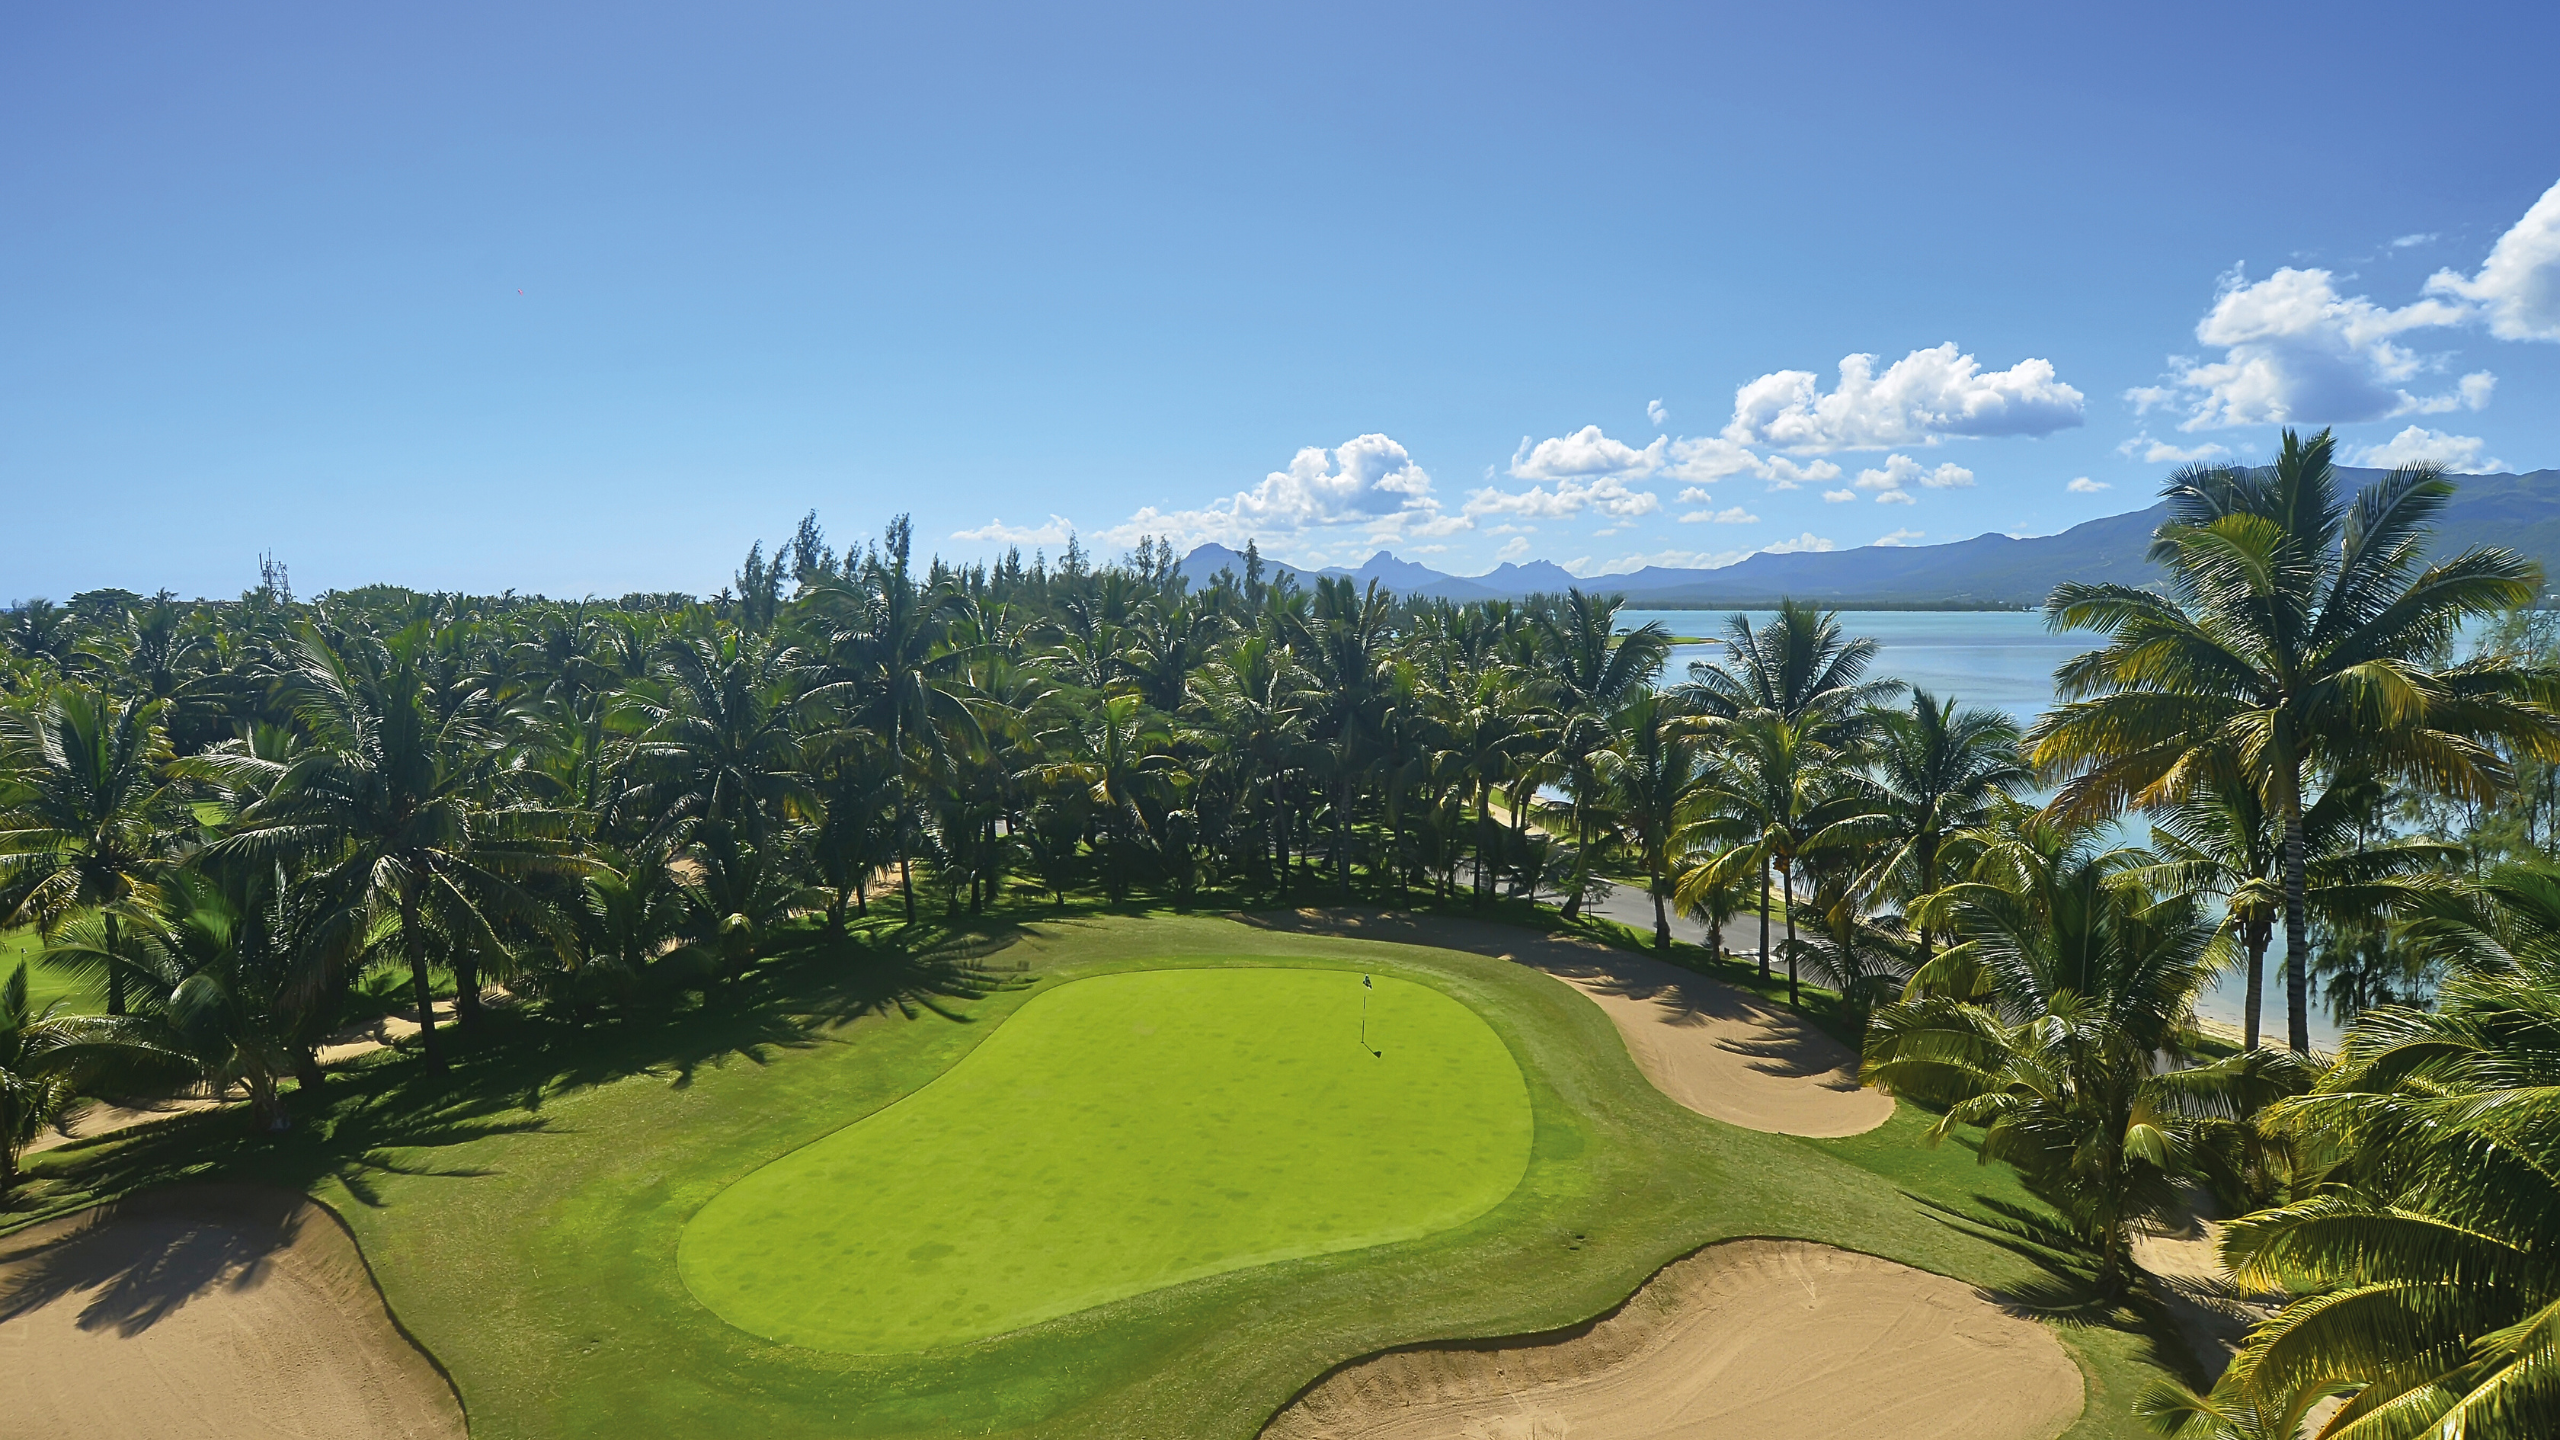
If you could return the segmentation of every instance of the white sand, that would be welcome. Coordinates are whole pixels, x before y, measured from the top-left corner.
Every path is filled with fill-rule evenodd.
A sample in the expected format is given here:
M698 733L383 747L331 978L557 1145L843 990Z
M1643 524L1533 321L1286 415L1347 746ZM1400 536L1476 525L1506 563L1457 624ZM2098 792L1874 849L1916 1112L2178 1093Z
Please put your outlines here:
M1557 1336L1393 1352L1339 1369L1281 1412L1264 1432L1265 1440L1769 1440L1840 1440L1851 1435L1900 1440L2049 1440L2078 1416L2084 1400L2080 1372L2044 1325L2006 1313L1969 1285L1878 1259L1803 1242L1747 1240L1715 1246L1664 1269L1613 1315Z

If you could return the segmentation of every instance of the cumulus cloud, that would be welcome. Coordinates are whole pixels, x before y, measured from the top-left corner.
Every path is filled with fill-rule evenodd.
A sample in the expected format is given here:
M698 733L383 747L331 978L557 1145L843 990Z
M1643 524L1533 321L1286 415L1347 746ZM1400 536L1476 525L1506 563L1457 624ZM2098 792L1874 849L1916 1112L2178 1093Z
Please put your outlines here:
M1550 484L1535 485L1526 491L1513 493L1487 486L1474 492L1466 502L1464 518L1471 524L1476 516L1513 515L1543 519L1569 519L1589 509L1621 521L1654 512L1661 502L1654 492L1632 488L1620 476L1608 475L1587 479L1565 474Z
M1678 519L1683 523L1752 524L1759 522L1760 517L1747 511L1744 507L1734 506L1719 511L1703 509L1682 514Z
M1906 487L1915 483L1926 488L1969 488L1975 484L1974 472L1950 462L1931 468L1908 456L1897 453L1889 456L1883 468L1862 470L1853 482L1854 489L1878 492L1875 497L1879 503L1917 503Z
M1297 452L1286 470L1270 472L1259 485L1193 510L1167 511L1147 506L1101 537L1113 543L1127 543L1146 533L1186 546L1210 539L1238 545L1248 539L1292 538L1316 531L1357 527L1368 542L1438 536L1473 528L1470 517L1443 513L1429 476L1398 442L1382 434L1367 434L1334 448L1306 447Z
M1763 463L1760 473L1768 481L1770 490L1793 490L1805 483L1821 483L1836 479L1842 472L1840 467L1832 462L1818 459L1802 464L1783 457L1771 457Z
M1508 469L1516 479L1545 480L1599 476L1645 476L1661 467L1670 440L1660 436L1641 450L1606 436L1598 425L1590 425L1570 435L1534 442L1524 435Z
M2454 473L2475 474L2506 470L2506 461L2484 457L2486 441L2479 437L2461 436L2411 425L2385 442L2347 451L2345 461L2352 465L2386 469L2419 464L2437 464Z
M1912 352L1877 374L1875 355L1854 354L1841 359L1836 387L1826 394L1811 371L1777 371L1763 376L1737 389L1734 414L1721 437L1737 446L1755 445L1802 453L1934 444L1943 439L2051 434L2083 423L2084 396L2058 378L2050 361L2032 357L2004 370L1987 372L1952 343Z
M2116 446L2116 454L2138 458L2149 464L2172 463L2182 464L2221 458L2232 452L2220 443L2205 442L2189 447L2182 447L2151 437L2145 430Z
M1858 497L1855 489L1843 488L1824 491L1822 499L1827 503L1845 503L1855 501Z
M2471 317L2470 309L2456 300L2429 297L2395 309L2339 293L2328 270L2283 268L2253 283L2237 268L2223 277L2215 302L2195 331L2199 341L2222 352L2220 359L2173 359L2169 385L2127 391L2138 413L2161 407L2186 410L2183 431L2278 423L2345 423L2485 405L2494 379L2485 372L2465 377L2452 391L2421 395L2410 389L2436 362L2398 341L2412 331L2456 325Z
M1515 560L1527 554L1531 544L1525 535L1515 534L1495 552L1495 558L1499 561Z
M1666 424L1668 413L1663 401L1658 398L1648 402L1646 408L1647 417L1658 427Z
M2068 492L2075 494L2099 494L2111 488L2110 482L2102 482L2083 476L2069 481L2065 487Z
M2428 294L2457 298L2480 308L2492 335L2502 339L2560 341L2560 183L2555 184L2496 242L2478 274L2467 277L2449 269L2438 272L2426 285Z
M1011 525L992 518L986 525L952 532L952 539L995 544L1052 546L1065 544L1075 530L1073 523L1053 513L1045 524L1034 526Z
M1833 541L1806 531L1795 539L1778 542L1762 548L1762 553L1780 554L1810 552L1828 552L1835 548Z
M1901 528L1878 538L1873 544L1877 546L1890 547L1903 547L1913 540L1924 538L1926 532L1915 529Z

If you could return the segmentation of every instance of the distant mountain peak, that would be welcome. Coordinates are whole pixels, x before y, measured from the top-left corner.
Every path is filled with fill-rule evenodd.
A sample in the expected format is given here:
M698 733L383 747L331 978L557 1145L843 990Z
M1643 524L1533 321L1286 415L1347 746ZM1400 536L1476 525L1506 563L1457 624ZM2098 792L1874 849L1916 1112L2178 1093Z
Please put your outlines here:
M1502 563L1479 577L1454 576L1380 548L1355 569L1334 567L1313 571L1266 560L1270 573L1290 572L1309 585L1316 576L1347 577L1363 585L1374 579L1395 592L1461 600L1522 597L1575 587L1620 593L1637 605L1688 606L1759 605L1789 596L1835 605L2038 605L2063 580L2102 580L2145 585L2158 576L2145 554L2165 508L2158 504L2143 510L2085 521L2057 534L2020 539L1996 532L1928 546L1868 546L1845 550L1754 554L1736 563L1711 569L1648 566L1632 573L1578 577L1549 559ZM2509 547L2542 562L2548 574L2560 579L2560 469L2457 478L2457 489L2437 528L2439 550L2448 553L2481 544ZM1195 548L1180 567L1197 584L1224 568L1244 569L1239 553L1215 542ZM2341 468L2341 482L2350 489L2379 477L2382 472Z

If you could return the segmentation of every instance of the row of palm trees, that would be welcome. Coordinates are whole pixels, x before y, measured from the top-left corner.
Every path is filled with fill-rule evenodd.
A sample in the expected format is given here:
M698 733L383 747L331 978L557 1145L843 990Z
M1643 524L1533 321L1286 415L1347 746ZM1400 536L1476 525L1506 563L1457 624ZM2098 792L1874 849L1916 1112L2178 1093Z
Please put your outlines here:
M756 983L775 956L842 949L855 930L1069 897L1293 904L1351 899L1479 907L1551 897L1571 920L1610 883L1642 887L1663 947L1676 911L1722 928L1751 915L1761 975L1826 981L1866 1023L1869 1076L1979 1130L2092 1244L2109 1288L2126 1277L2126 1238L2181 1179L2202 1175L2248 1203L2297 1204L2358 1180L2357 1142L2302 1140L2303 1098L2344 1080L2306 1059L2313 937L2369 936L2457 968L2453 996L2542 981L2443 937L2508 934L2518 908L2456 878L2461 840L2396 825L2394 799L2420 792L2487 806L2560 754L2553 674L2493 644L2456 659L2464 627L2535 600L2541 577L2511 553L2425 554L2449 482L2423 467L2341 497L2326 436L2288 438L2275 467L2182 471L2152 551L2161 587L2063 586L2046 613L2101 640L2057 676L2062 703L2030 727L1874 676L1875 647L1808 605L1727 620L1722 657L1665 683L1671 636L1594 593L1464 606L1260 574L1183 577L1160 543L1099 569L1083 554L913 568L906 524L839 556L812 520L712 603L659 595L574 603L354 591L297 604L275 579L233 604L101 593L11 612L0 739L0 913L44 936L44 963L93 978L107 1014L82 1018L35 1006L22 971L0 993L0 1168L73 1098L192 1078L245 1092L266 1125L322 1083L316 1054L369 974L399 975L435 1068L451 1045L430 1002L447 982L466 1039L492 986L576 1022ZM2181 1068L2197 986L2233 964L2249 976L2245 1045L2227 1060ZM2287 1048L2259 1048L2263 964L2280 931Z

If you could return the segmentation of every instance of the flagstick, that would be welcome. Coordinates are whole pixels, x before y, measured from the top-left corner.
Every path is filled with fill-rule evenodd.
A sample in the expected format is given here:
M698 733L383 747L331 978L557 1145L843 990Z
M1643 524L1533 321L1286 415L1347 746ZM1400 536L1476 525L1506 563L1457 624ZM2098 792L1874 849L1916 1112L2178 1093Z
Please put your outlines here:
M1360 1042L1362 1048L1378 1058L1382 1053L1368 1046L1365 1036L1365 1029L1371 983L1371 978L1364 974Z

